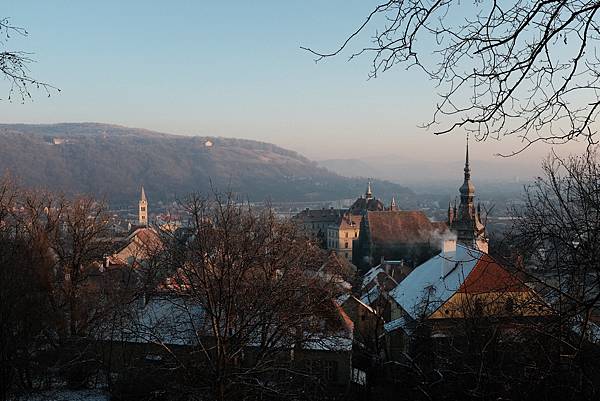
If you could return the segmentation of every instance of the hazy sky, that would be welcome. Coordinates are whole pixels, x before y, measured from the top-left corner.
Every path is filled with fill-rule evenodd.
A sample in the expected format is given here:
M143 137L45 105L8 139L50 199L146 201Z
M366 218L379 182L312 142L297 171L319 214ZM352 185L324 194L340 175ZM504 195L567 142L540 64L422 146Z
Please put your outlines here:
M4 0L1 16L9 16L13 24L26 27L30 34L27 38L12 37L6 48L31 52L37 61L31 68L32 75L59 87L62 92L47 99L42 92L34 93L34 101L25 104L1 102L0 122L105 122L181 134L241 137L267 141L296 150L314 159L393 155L407 159L459 159L463 157L464 135L454 134L441 138L416 127L429 118L436 101L434 86L417 70L407 71L399 67L374 80L367 81L369 58L349 63L344 56L315 64L312 56L298 47L305 45L326 50L334 47L362 20L374 3L362 0L244 1L46 1ZM517 146L514 140L473 145L475 158L483 159ZM548 150L539 148L520 158L536 162Z

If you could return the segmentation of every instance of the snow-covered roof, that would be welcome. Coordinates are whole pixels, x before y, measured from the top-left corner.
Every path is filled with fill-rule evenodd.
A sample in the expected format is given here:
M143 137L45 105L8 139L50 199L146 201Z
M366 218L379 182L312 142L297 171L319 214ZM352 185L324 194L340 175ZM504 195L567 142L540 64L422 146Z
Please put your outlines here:
M589 323L588 332L588 337L591 342L595 344L599 344L600 342L600 327L597 323L591 322Z
M21 396L13 398L16 401L46 401L50 400L57 401L107 401L111 398L109 394L100 390L76 390L60 389L58 390L52 390L39 392L27 393Z
M308 341L302 344L302 348L304 349L316 351L332 351L336 352L351 351L352 349L353 339L350 337L342 335L337 336L335 335L331 335L326 337Z
M336 298L336 303L341 306L351 297L351 294L349 293L345 293Z
M366 293L361 296L360 301L364 304L370 306L373 302L377 300L381 294L381 291L379 285L375 285Z
M201 306L189 303L186 299L174 296L160 296L151 298L143 307L135 307L129 319L121 330L111 333L109 328L100 335L103 340L113 340L137 343L151 343L171 345L183 345L192 346L197 344L201 337L212 334L207 326L204 310ZM321 333L307 334L308 341L302 344L302 348L313 350L347 351L351 348L353 336L353 323L341 307L337 305L337 310L342 320L342 328L335 333ZM248 346L258 345L259 341L249 340ZM260 337L257 332L256 339Z
M361 284L361 289L364 288L376 278L379 273L384 272L384 270L381 265L379 265L370 269L363 277L362 286Z
M402 329L404 331L408 334L410 334L411 330L409 327L409 319L405 318L406 317L402 317L391 321L384 324L384 329L386 333L388 333L394 331L398 329Z
M442 253L435 256L416 268L390 292L390 295L399 306L414 319L424 315L427 316L431 314L450 298L461 286L474 268L482 255L482 252L462 246L458 244L455 251Z
M197 343L197 333L202 332L204 320L204 314L201 306L190 305L181 298L164 296L166 297L154 297L145 305L141 308L134 308L130 319L118 334L118 339L110 333L103 333L103 339L119 340L140 343L161 343L171 345L193 345Z

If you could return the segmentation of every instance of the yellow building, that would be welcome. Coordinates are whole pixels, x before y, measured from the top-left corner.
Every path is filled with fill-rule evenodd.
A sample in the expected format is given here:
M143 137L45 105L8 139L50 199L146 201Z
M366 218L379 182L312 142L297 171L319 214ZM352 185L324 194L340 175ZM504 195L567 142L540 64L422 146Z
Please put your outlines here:
M348 260L352 260L352 255L353 241L358 238L360 231L360 223L363 216L346 213L334 224L330 225L327 230L327 249L335 251L338 255L342 256Z

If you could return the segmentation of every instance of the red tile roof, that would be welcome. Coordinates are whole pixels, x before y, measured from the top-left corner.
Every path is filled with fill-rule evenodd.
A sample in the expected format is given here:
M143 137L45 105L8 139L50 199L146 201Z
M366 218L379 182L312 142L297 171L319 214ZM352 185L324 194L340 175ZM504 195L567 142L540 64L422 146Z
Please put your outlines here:
M353 333L354 326L354 322L352 320L344 310L341 306L334 302L335 307L341 319L342 324L349 334Z
M432 223L426 215L420 211L377 211L367 213L367 220L372 241L379 244L400 243L428 243L436 240L437 236L444 233L448 230L447 226L443 223Z
M473 294L500 292L526 292L530 290L518 277L507 270L487 254L482 254L474 268L459 288L457 292Z

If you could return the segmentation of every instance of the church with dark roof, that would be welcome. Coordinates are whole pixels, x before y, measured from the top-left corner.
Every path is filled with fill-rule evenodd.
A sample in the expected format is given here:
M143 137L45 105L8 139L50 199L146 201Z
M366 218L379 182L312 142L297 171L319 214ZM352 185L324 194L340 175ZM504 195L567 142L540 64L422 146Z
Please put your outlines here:
M376 265L382 260L401 260L409 266L417 266L440 251L442 240L455 236L458 242L470 248L488 253L488 241L484 224L482 223L480 206L474 203L475 187L471 180L471 171L469 163L469 149L467 140L463 185L459 188L461 204L448 207L448 222L433 222L421 211L401 211L393 201L387 210L381 202L373 198L369 182L365 196L358 199L350 209L354 213L362 215L360 223L360 233L353 245L352 259L354 264L364 270Z
M364 196L360 196L350 207L348 210L349 213L353 215L364 215L368 211L382 211L386 209L382 201L374 197L372 191L371 182L369 179L366 191Z

